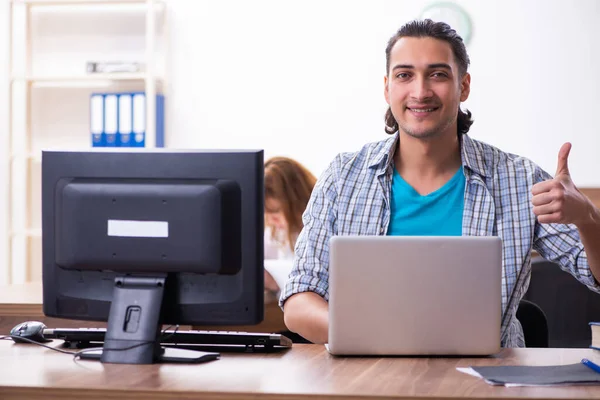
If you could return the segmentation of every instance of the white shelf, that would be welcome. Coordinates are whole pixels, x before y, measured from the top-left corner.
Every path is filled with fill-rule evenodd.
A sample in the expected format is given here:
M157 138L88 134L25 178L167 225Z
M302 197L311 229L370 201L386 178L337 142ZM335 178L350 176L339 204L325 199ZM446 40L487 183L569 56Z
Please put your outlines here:
M46 14L59 13L95 13L93 12L110 13L115 12L124 13L137 13L141 15L151 10L159 17L162 22L164 14L165 4L162 0L61 0L54 1L34 0L10 0L13 7L26 7L33 13L42 13Z
M39 229L32 229L21 231L13 231L9 233L12 238L17 237L40 237L42 236L42 232L41 228Z
M23 4L35 7L45 7L68 6L78 6L101 5L112 5L110 6L119 5L144 4L149 4L164 5L163 1L157 0L81 0L55 0L57 1L49 0L10 0L14 4Z
M160 0L9 0L9 82L8 139L4 160L8 159L8 198L6 211L7 229L1 234L7 243L6 260L0 263L0 281L18 284L41 274L38 252L30 248L39 246L41 235L41 173L42 149L105 151L134 150L130 148L92 148L88 128L89 94L70 91L74 89L112 91L146 91L146 148L140 150L153 149L156 136L156 93L166 91L168 40L167 2ZM144 65L144 69L134 73L86 73L85 63L107 58L126 61L132 58ZM52 91L32 90L39 87L58 88ZM101 27L112 27L112 30L97 29L92 22Z
M11 161L20 160L31 160L35 162L40 163L41 161L41 152L37 153L19 153L11 154L10 157Z
M164 80L160 77L153 77L145 73L94 73L96 74L80 75L50 76L14 76L10 79L13 81L24 81L36 83L57 83L86 82L109 81L121 81L142 80L153 79L158 82Z
M12 81L19 80L42 82L50 82L73 81L86 81L109 80L142 80L150 77L143 73L113 73L109 74L103 73L96 73L98 74L80 75L50 76L12 76Z
M25 82L30 84L34 87L41 88L47 87L48 88L89 88L108 87L118 83L130 82L138 82L142 83L149 80L153 80L156 84L160 86L164 84L163 78L159 77L153 77L144 73L97 73L99 74L60 76L16 76L11 78L11 82Z

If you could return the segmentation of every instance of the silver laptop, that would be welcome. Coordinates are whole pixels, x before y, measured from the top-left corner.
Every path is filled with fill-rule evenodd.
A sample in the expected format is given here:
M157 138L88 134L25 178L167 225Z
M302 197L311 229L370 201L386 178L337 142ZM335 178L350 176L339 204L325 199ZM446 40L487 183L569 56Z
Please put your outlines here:
M467 237L335 236L330 241L329 314L329 333L328 350L334 355L489 355L500 351L502 245L500 237Z

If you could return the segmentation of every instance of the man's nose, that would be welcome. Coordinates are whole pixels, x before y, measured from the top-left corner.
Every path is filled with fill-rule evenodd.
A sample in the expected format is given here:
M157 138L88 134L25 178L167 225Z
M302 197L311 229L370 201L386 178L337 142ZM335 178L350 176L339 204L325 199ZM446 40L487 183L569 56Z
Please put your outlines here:
M411 97L418 101L424 101L432 97L432 91L428 80L423 77L419 77L414 80L411 89Z

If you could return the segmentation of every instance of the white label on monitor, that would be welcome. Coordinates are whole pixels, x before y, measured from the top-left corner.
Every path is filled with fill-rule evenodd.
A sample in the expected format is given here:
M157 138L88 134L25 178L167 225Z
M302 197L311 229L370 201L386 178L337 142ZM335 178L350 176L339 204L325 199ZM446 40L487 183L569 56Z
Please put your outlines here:
M108 236L123 237L136 237L159 238L168 238L168 222L164 221L142 221L120 220L108 220Z

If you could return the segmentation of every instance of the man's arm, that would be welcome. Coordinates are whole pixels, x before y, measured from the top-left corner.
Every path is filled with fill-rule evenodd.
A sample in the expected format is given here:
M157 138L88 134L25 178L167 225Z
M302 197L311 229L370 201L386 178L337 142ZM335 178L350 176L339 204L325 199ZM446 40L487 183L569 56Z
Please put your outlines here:
M327 343L328 339L328 303L319 295L313 292L301 292L293 295L286 300L284 311L284 321L289 330L297 333L306 339L314 343Z
M283 309L286 326L292 331L313 342L326 343L328 338L329 258L329 239L337 233L337 182L339 158L335 159L316 183L303 216L303 228L298 237L295 248L294 265L280 297L280 305Z
M588 222L577 225L584 248L586 252L590 268L597 282L600 282L600 211L588 200L590 204L590 209Z
M557 171L553 178L546 175L546 179L534 185L532 189L533 199L532 197L533 211L540 224L571 224L576 227L587 258L587 265L593 277L592 282L588 284L597 287L600 280L600 212L589 199L577 189L570 176L568 165L568 157L571 147L571 143L565 143L559 151ZM569 232L569 228L566 226L562 228L546 228L536 229L536 231L544 231L544 234L535 234L539 238L545 236L550 238L562 235L560 242L556 239L550 240L547 250L555 253L557 249L573 247L575 237ZM572 271L577 278L578 273L573 270ZM565 243L564 247L558 244Z

